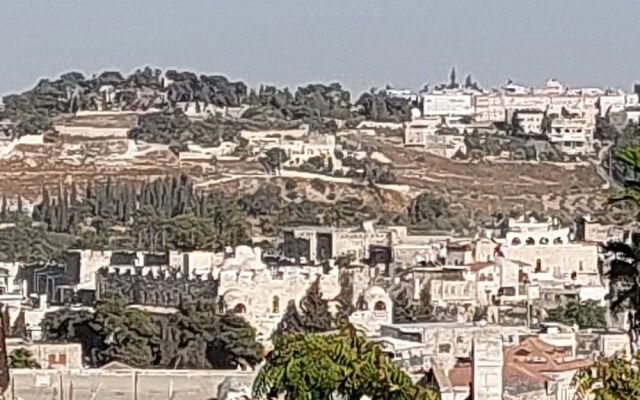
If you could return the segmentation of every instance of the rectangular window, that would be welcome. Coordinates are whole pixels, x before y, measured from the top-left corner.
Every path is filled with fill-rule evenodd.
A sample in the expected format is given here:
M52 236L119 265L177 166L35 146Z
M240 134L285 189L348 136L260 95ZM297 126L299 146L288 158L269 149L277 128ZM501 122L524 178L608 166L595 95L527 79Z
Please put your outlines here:
M451 345L447 343L443 343L445 344L440 344L438 347L438 353L450 353L451 349Z

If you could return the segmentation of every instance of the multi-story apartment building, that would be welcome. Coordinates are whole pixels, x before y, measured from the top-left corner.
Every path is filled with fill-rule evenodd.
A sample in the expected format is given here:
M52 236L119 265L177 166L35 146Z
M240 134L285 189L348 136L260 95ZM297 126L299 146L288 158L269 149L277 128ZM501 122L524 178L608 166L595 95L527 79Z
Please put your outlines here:
M639 96L637 93L627 94L621 91L616 91L618 92L608 93L599 97L599 103L600 117L606 117L614 113L625 111L625 108L631 108L639 105Z
M520 131L526 134L539 134L543 133L545 115L544 111L536 109L521 109L513 112L512 123L518 127Z
M550 142L556 144L562 152L568 155L584 155L593 152L593 138L595 126L591 120L584 118L557 118L551 121L550 130L548 134Z
M471 116L474 111L472 94L461 92L426 93L422 95L423 105L423 116L427 117L432 116Z
M474 97L474 111L473 116L476 121L481 122L505 122L507 116L504 101L504 97L499 93L492 93L488 94L481 94Z

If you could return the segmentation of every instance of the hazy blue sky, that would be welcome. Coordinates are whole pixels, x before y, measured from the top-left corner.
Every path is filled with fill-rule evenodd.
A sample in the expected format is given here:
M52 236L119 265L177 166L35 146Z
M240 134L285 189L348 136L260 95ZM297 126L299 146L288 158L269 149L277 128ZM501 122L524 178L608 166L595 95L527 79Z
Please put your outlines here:
M414 1L304 0L290 1L138 0L80 1L58 0L0 0L0 94L29 87L43 76L53 77L69 70L79 70L90 74L110 67L129 72L141 65L187 68L200 72L219 73L254 84L262 82L293 85L314 81L340 81L354 91L387 84L418 89L425 83L445 80L451 66L456 65L460 78L470 71L483 85L498 85L508 78L529 83L541 83L552 76L572 84L612 85L629 88L635 80L640 80L640 3L636 0L524 0Z

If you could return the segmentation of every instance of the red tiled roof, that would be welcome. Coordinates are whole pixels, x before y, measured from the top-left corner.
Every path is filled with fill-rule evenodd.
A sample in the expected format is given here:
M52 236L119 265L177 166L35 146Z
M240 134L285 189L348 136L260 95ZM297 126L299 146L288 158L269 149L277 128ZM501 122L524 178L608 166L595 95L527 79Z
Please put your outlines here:
M512 347L505 347L504 354L504 362L502 373L504 384L511 384L523 383L532 384L543 384L550 379L544 373L562 372L581 369L592 364L589 360L581 359L575 359L568 361L563 361L564 357L570 356L570 349L562 347L554 346L543 341L537 337L528 337L520 345ZM460 365L451 369L448 374L452 387L468 387L472 381L472 365ZM528 362L522 358L532 356L539 357L540 362Z
M487 267L496 265L495 264L495 263L491 261L486 261L488 262L477 262L470 264L467 265L468 269L472 272L477 272Z
M580 369L591 365L591 361L584 359L572 359L564 362L564 358L572 356L569 348L560 347L549 344L536 337L528 337L519 345L505 350L505 359L510 363L516 364L524 366L528 369L541 373L546 372L551 373L569 371L575 369ZM529 351L528 357L536 357L541 361L533 363L524 361L517 353L523 350Z
M466 366L457 366L451 369L448 374L449 379L453 387L467 387L471 384L472 376L472 369L470 365Z

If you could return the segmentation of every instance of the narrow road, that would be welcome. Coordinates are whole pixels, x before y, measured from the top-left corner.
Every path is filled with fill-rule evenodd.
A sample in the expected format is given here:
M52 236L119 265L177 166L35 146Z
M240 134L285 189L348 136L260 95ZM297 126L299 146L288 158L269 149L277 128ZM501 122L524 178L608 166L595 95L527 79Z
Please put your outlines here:
M347 184L363 185L362 183L356 179L344 177L338 177L299 171L283 170L281 174L277 175L259 174L225 174L226 176L222 178L207 180L199 183L194 186L199 187L206 187L224 183L240 179L247 179L254 178L261 179L280 178L284 177L310 179L316 179L328 182ZM378 188L409 194L415 194L419 192L408 185L396 184L378 184Z

